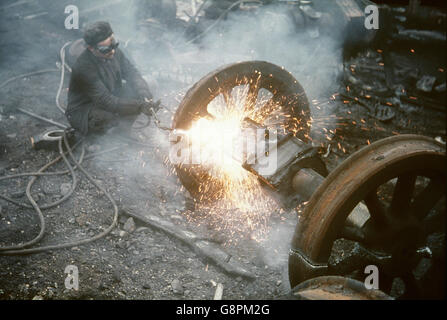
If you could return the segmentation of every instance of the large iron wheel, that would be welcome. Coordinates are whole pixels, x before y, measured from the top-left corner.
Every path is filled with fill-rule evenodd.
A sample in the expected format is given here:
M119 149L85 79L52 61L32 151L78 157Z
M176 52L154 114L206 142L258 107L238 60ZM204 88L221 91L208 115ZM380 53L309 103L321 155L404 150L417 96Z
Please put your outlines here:
M208 74L199 81L189 90L180 104L174 116L172 128L177 129L188 130L194 121L202 117L216 117L220 116L209 107L220 98L227 107L236 99L242 99L236 96L242 91L245 99L242 107L248 111L254 117L249 119L263 126L279 128L286 133L292 133L307 142L310 129L310 115L308 101L303 89L296 79L288 72L276 65L262 61L250 61L227 65ZM208 183L213 178L198 165L176 165L176 171L181 182L193 197L202 201L219 199L220 195L219 191L216 187L217 183ZM256 117L262 113L263 117Z
M364 283L350 278L335 276L321 276L304 281L295 287L289 298L301 300L391 300L391 297L378 290L370 289L365 288Z
M313 195L304 210L295 230L289 257L289 278L292 288L301 282L316 276L330 274L355 274L355 271L365 279L363 271L366 265L373 264L378 267L380 278L380 290L390 293L393 282L396 278L404 283L404 291L399 298L442 298L445 293L445 223L446 214L445 201L445 188L447 175L445 146L428 137L413 135L400 135L378 141L354 153L331 173ZM357 245L359 256L339 270L329 263L334 243L339 238L349 239ZM370 217L362 227L348 233L346 231L346 219L355 206L362 201L366 204ZM422 274L417 274L416 269L426 271ZM421 269L421 263L426 265Z

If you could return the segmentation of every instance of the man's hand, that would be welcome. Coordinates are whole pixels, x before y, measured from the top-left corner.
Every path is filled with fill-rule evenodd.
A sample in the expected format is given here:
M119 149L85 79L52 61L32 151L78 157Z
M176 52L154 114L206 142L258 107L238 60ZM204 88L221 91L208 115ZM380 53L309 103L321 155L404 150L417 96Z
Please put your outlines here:
M145 98L141 108L141 112L147 115L147 116L151 116L157 112L159 110L161 101L159 100L155 101L155 102L151 99L149 99Z

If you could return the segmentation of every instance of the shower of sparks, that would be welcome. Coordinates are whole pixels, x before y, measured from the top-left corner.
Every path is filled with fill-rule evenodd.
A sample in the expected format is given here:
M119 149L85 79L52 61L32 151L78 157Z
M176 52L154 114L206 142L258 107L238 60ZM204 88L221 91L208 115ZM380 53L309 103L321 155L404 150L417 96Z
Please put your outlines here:
M257 177L242 168L242 159L234 154L240 153L244 134L245 119L250 119L264 128L277 130L279 134L291 133L295 135L302 134L312 142L312 138L306 132L311 125L314 130L321 131L325 140L317 143L334 153L336 158L340 155L347 155L350 151L343 144L345 139L342 134L354 127L367 132L373 130L384 131L385 129L377 124L375 120L361 118L358 122L352 119L352 112L347 110L345 115L328 114L336 100L344 102L349 107L353 104L362 104L358 97L346 97L341 93L335 93L328 99L319 100L315 99L311 100L311 106L322 113L304 122L305 117L292 111L281 99L275 99L274 93L265 89L255 90L257 96L252 95L249 87L258 84L249 82L250 84L237 85L231 91L226 93L222 90L207 106L208 116L195 119L187 133L191 144L200 144L200 166L180 165L200 182L199 195L196 200L195 212L184 212L188 220L201 224L205 222L209 227L223 235L227 243L234 243L242 239L250 238L259 241L264 240L269 230L269 221L271 216L283 212L274 200L266 194ZM352 93L351 87L347 87L345 92ZM365 146L372 142L365 138ZM370 99L370 95L364 95L363 99ZM331 145L333 149L328 149L326 145Z
M221 234L225 240L226 244L236 243L240 240L249 238L258 241L264 240L269 230L269 219L274 214L279 214L283 212L275 201L265 193L257 177L243 168L240 154L243 150L246 125L244 121L248 118L268 129L275 129L279 132L298 132L300 125L299 120L289 113L284 107L273 101L271 92L260 90L255 98L249 91L249 85L242 85L234 87L226 96L221 93L208 104L207 111L211 116L195 119L187 133L191 145L200 145L200 166L181 166L188 169L192 175L199 177L200 184L199 188L200 198L196 203L195 212L184 212L188 219L197 223L206 222L211 228Z

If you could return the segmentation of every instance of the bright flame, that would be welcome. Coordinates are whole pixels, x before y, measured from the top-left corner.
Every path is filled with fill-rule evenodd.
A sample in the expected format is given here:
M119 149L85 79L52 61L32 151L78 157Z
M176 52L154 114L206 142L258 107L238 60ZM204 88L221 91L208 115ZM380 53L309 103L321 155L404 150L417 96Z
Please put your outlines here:
M242 132L239 119L234 117L212 120L205 118L201 118L195 122L188 132L189 140L192 145L199 150L192 150L197 152L200 159L200 164L205 167L212 170L217 169L215 173L232 171L236 168L242 166L233 157L235 151L234 147L241 136Z

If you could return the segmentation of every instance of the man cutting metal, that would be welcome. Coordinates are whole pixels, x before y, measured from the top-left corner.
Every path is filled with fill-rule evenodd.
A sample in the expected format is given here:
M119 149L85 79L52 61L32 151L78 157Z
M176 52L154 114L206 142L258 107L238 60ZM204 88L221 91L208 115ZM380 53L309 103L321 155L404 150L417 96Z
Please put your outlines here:
M155 102L146 82L135 67L118 47L119 43L115 38L110 24L104 21L100 21L92 24L86 28L83 37L87 47L81 54L73 66L68 93L68 105L65 113L69 122L74 129L83 135L94 134L103 134L113 128L126 135L130 134L132 125L139 114L143 113L149 116L158 110L161 101Z

